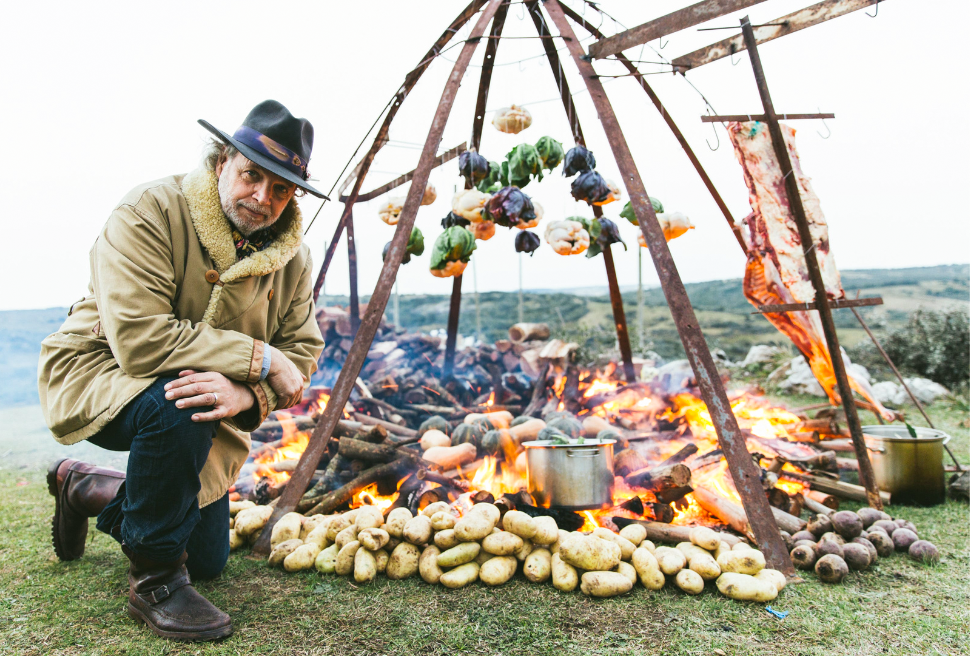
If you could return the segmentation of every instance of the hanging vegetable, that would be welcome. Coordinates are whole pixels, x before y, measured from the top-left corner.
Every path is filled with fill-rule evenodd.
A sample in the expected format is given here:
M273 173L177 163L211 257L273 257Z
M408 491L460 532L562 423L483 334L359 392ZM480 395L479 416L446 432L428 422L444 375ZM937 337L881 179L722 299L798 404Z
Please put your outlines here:
M459 216L453 212L449 212L449 214L443 219L441 221L442 228L445 229L455 226L465 227L469 226L471 222Z
M567 177L580 173L594 169L596 165L596 160L592 153L582 146L577 145L565 153L563 175Z
M618 228L615 222L604 217L599 217L590 221L587 230L590 236L590 246L586 254L587 258L595 257L615 243L622 243L625 251L628 248L620 236Z
M502 170L502 182L504 186L512 185L521 188L525 187L535 176L540 182L542 179L542 161L536 148L528 144L520 144L507 154Z
M501 172L501 165L493 161L488 161L489 170L487 176L478 183L476 188L483 193L494 193L500 189L502 185L500 182Z
M540 238L535 234L526 230L524 230L515 237L515 248L516 252L521 252L528 253L531 257L535 251L540 247Z
M617 184L610 180L606 180L606 185L610 192L610 197L606 200L599 204L603 205L618 200L622 196L622 192Z
M433 204L437 198L436 188L429 182L426 187L425 191L420 204L423 206L425 206Z
M668 242L684 234L689 230L694 228L689 218L684 214L680 212L672 212L670 213L661 213L657 214L657 218L663 231L665 239ZM638 243L643 247L648 247L641 232L638 236Z
M453 198L452 205L452 211L459 216L474 223L483 220L482 211L490 196L474 188L459 191Z
M562 161L564 154L562 143L548 136L544 136L536 143L535 147L542 162L542 167L551 172Z
M599 173L594 170L589 170L578 176L571 184L571 195L578 201L585 201L591 205L601 205L607 203L611 197L611 192L606 182Z
M489 164L488 160L474 149L469 149L460 154L459 159L459 171L461 176L471 185L476 185L488 175L489 171Z
M445 230L436 240L431 254L430 269L433 276L440 277L448 277L461 275L476 248L475 237L467 228L455 226Z
M548 223L545 233L545 239L552 247L555 252L561 255L575 255L583 252L590 246L590 234L584 227L583 223L575 219L578 217L571 217L570 219Z
M524 230L528 228L536 227L543 217L544 211L541 205L537 201L532 201L535 218L530 220L520 220L514 227Z
M485 212L490 220L505 227L515 227L522 223L527 224L537 219L532 200L516 186L506 186L490 197L485 207Z
M491 221L485 220L471 225L468 229L471 230L476 240L486 241L493 237L495 233L495 223Z
M425 246L423 234L417 227L413 228L406 247L405 254L401 262L402 265L410 262L412 255L419 256L423 254ZM382 254L382 260L386 260L388 252L392 242L388 242L384 247Z
M397 225L406 198L398 197L389 199L379 209L379 216L382 221L389 225Z
M627 219L631 223L637 227L639 224L632 206L632 202L627 202L620 213L620 217ZM659 214L664 212L664 207L661 201L653 197L649 197L650 201L655 213Z
M513 104L511 107L499 109L493 118L492 125L501 132L509 134L517 134L523 130L527 129L532 123L532 116L526 109Z

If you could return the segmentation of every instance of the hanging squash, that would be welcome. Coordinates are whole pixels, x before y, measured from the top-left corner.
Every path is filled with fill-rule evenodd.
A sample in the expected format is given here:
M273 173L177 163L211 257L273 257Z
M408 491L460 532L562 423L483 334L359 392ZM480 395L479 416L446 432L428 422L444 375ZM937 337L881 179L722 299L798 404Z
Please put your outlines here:
M684 214L680 212L673 212L669 213L661 213L657 214L657 218L663 231L665 239L668 242L678 237L683 235L689 230L694 228L689 218ZM641 232L638 236L638 243L643 247L648 247Z
M590 245L590 235L579 221L568 219L560 221L555 221L548 224L545 233L545 239L557 254L564 255L573 255L583 253Z
M522 107L513 104L511 107L499 109L493 118L492 125L501 132L509 134L516 134L528 128L532 122L532 117L528 110Z
M491 221L483 221L472 224L467 228L472 232L476 240L486 241L492 238L495 234L495 223Z
M397 225L406 198L399 197L389 199L378 210L380 219L388 225Z
M437 198L436 188L429 182L426 187L420 205L425 206L433 204Z
M484 220L482 213L483 209L491 196L482 192L475 188L460 190L453 198L452 203L452 211L457 215L471 222L476 223Z

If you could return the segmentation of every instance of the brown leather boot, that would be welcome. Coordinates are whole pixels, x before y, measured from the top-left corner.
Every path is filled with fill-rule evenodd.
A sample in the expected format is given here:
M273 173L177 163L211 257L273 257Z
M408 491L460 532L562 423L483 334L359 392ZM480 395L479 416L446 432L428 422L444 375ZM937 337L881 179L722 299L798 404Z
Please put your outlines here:
M193 588L185 564L187 553L174 562L158 562L133 553L125 544L122 548L129 559L130 565L128 576L129 582L128 614L135 620L143 622L156 634L165 638L186 641L198 641L215 640L230 635L233 630L230 617L212 604Z
M49 491L55 498L55 511L52 523L52 540L55 552L60 560L67 561L78 559L83 555L88 527L88 518L97 516L116 495L125 479L123 472L98 467L72 459L62 459L51 465L47 477Z

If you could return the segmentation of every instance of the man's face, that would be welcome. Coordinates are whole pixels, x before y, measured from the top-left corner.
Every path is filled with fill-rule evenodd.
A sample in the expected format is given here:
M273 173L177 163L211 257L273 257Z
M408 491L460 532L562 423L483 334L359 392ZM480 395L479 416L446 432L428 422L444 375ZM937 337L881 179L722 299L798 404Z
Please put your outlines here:
M243 235L247 236L258 230L271 226L279 217L296 192L296 185L260 167L239 152L230 160L220 160L216 167L215 172L219 179L218 189L223 210L231 222Z

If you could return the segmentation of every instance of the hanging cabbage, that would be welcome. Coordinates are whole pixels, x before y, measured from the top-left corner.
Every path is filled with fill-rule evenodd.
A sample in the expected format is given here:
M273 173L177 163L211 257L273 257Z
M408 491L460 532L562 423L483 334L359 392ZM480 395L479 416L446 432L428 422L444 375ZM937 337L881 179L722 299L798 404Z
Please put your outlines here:
M583 252L590 246L590 234L584 227L584 223L573 218L561 221L554 221L548 224L545 233L545 239L551 246L555 252L561 255L575 255ZM588 221L583 218L584 222L588 225Z
M528 144L520 144L507 154L506 159L507 166L503 166L503 173L507 183L503 179L503 184L524 188L535 176L540 182L542 178L542 161L535 146Z
M589 205L602 204L608 201L612 193L606 182L599 173L594 170L589 170L578 176L571 184L571 195L578 201L586 201Z
M476 247L474 234L466 228L455 226L447 229L437 238L432 251L430 263L430 269L433 276L440 277L460 276Z
M499 109L493 118L492 125L501 132L511 134L516 134L528 128L532 122L532 117L528 110L522 107L513 104L511 107Z
M620 213L620 217L627 219L631 223L637 227L639 224L632 206L632 202L627 202ZM664 212L664 208L661 201L653 197L649 197L650 201L655 213L659 214Z
M498 224L509 228L529 223L537 218L533 204L530 198L517 187L508 185L492 195L484 208L488 219Z
M493 161L488 161L489 169L487 176L480 181L476 186L479 191L490 194L498 191L503 186L500 182L501 172L501 165Z
M568 177L580 173L594 169L596 165L596 160L592 153L582 146L576 146L565 153L564 161L563 176Z
M412 255L419 256L423 254L425 246L423 234L419 228L413 228L406 247L405 254L401 262L402 265L410 262ZM392 242L388 242L384 247L382 254L382 260L386 260L388 252Z
M521 252L528 253L531 257L535 251L540 247L540 238L535 234L526 230L524 230L515 237L515 248L516 252Z
M544 136L536 143L535 147L541 160L543 169L551 171L563 160L564 154L562 143L548 136Z
M590 236L590 245L585 257L589 258L594 257L615 243L622 243L625 251L627 249L626 245L620 236L618 228L615 222L604 217L599 217L590 221L587 230Z
M663 232L665 240L668 242L684 234L689 230L694 228L689 218L684 214L680 212L673 212L669 213L660 213L656 215ZM638 243L643 247L648 247L641 233L638 237Z
M446 229L455 226L465 227L471 224L471 222L459 216L453 212L449 212L447 216L441 220L441 225L443 229Z
M459 216L474 223L483 220L482 211L490 196L474 188L458 191L453 198L452 203L452 211Z
M489 164L488 160L474 149L469 149L460 154L459 159L459 171L461 176L471 185L476 185L489 174Z
M388 199L379 209L379 218L388 225L397 225L406 198L399 197Z

